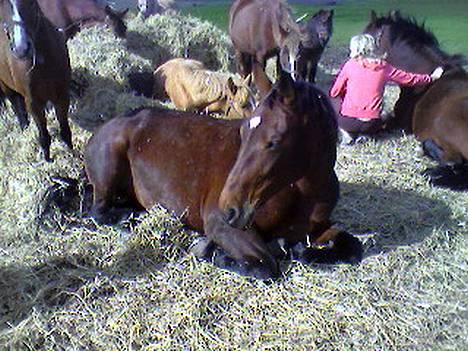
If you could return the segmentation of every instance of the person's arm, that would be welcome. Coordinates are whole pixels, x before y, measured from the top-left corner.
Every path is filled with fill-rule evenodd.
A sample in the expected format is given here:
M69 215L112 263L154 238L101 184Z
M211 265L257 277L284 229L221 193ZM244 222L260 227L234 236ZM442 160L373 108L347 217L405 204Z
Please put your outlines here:
M330 90L330 96L334 98L344 95L346 90L346 83L348 79L347 70L347 65L345 64L342 68L337 76L333 85L331 89Z
M428 74L421 74L413 73L398 69L389 64L388 67L388 72L387 76L389 80L390 80L401 85L410 86L425 84L432 82L432 77Z

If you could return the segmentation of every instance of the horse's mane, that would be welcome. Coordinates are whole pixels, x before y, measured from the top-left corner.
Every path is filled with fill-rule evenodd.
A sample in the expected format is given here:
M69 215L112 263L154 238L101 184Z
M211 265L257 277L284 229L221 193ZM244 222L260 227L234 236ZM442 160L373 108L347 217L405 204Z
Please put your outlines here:
M406 17L401 16L399 12L393 12L385 16L377 18L374 23L378 27L386 25L391 26L390 35L390 41L392 45L399 41L403 42L414 48L416 50L439 58L446 65L458 66L467 64L466 58L462 55L449 55L441 49L438 41L432 31L425 27L425 23L419 23L415 18L410 16Z
M425 45L433 47L439 47L439 43L433 32L426 28L424 22L420 24L414 17L393 16L390 14L385 17L381 17L376 20L376 25L388 25L393 26L398 30L391 30L390 39L392 43L398 40L402 40L410 44L420 46Z

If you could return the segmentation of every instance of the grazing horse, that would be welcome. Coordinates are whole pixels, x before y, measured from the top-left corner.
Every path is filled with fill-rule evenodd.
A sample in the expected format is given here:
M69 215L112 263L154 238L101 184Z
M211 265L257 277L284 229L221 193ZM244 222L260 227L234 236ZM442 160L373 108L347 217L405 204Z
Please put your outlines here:
M216 250L203 252L205 257L213 257L213 252L224 252L229 258L228 263L218 263L221 267L261 278L276 277L279 272L276 257L268 242L280 238L290 245L302 242L334 245L326 248L307 247L300 257L307 261L326 261L324 255L333 261L340 260L354 263L362 258L362 247L359 240L347 233L331 227L330 216L339 196L339 185L335 172L337 129L333 110L325 94L310 84L303 82L294 82L288 74L282 74L277 84L255 110L251 118L240 120L221 120L186 112L157 109L144 109L130 116L120 116L109 121L96 132L87 145L85 155L86 172L94 190L92 214L99 220L108 221L120 211L115 206L126 197L132 205L148 209L158 203L183 216L183 221L189 226L204 233Z
M299 26L293 18L290 9L284 0L235 0L230 8L229 21L229 33L235 49L239 72L244 78L253 71L254 81L261 96L265 96L271 88L271 83L265 72L266 60L277 55L278 68L291 73L295 79L300 78L313 81L315 77L316 66L323 49L331 34L332 11L319 11L307 24Z
M445 70L443 76L432 84L424 87L403 87L395 108L395 121L408 131L413 132L418 140L422 142L423 148L427 154L436 160L442 166L448 166L458 168L465 168L468 161L468 75L461 65L466 62L463 57L457 55L451 56L442 51L435 36L412 19L402 17L399 12L393 12L386 16L378 17L375 12L371 12L371 19L364 31L375 36L380 43L381 50L387 53L387 60L396 67L419 73L429 73L439 66L443 66ZM468 175L463 182L468 186Z
M3 29L0 33L0 87L1 97L9 99L17 116L21 129L25 129L29 125L28 112L31 113L39 131L39 141L46 161L50 161L50 147L51 139L47 129L47 123L45 113L46 104L50 101L54 106L57 119L59 123L61 139L72 149L71 133L68 121L69 95L69 87L71 76L71 71L68 53L63 37L44 16L35 0L5 0L0 2L0 13Z
M68 39L72 37L84 27L100 23L104 23L112 28L117 37L125 38L127 28L123 19L128 10L121 11L116 11L108 6L102 6L95 0L37 0L43 12L53 25L64 33L65 37Z
M176 58L168 61L158 67L154 73L154 96L160 99L168 96L177 108L187 111L206 112L222 112L226 116L234 118L242 118L250 115L254 102L254 98L248 86L250 81L250 75L242 83L232 75L227 73L213 71L206 69L202 62L196 60L180 58Z

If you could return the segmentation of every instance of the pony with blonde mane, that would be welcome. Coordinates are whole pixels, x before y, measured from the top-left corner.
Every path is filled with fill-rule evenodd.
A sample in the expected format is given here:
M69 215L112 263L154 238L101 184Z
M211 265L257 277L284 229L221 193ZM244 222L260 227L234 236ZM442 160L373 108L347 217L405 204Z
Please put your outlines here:
M206 112L219 112L231 118L242 118L248 116L252 110L253 106L253 96L251 91L248 87L250 82L250 76L242 81L231 74L207 70L202 62L196 60L180 58L170 60L158 67L154 73L155 82L154 89L154 97L160 99L167 97L173 102L176 108L187 111Z

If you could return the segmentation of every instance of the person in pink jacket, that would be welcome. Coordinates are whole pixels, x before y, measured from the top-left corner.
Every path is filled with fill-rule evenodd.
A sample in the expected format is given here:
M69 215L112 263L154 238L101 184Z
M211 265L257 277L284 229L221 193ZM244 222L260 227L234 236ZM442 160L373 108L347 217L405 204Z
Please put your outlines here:
M359 134L371 134L383 129L385 124L380 115L382 107L384 88L386 83L391 81L401 85L412 86L422 84L428 84L442 75L443 69L439 66L431 75L411 73L396 68L384 60L384 56L378 56L376 43L374 37L368 34L363 34L352 37L350 43L350 58L341 69L330 91L330 97L335 98L342 98L341 110L338 116L338 124L342 134L342 142L350 145Z

